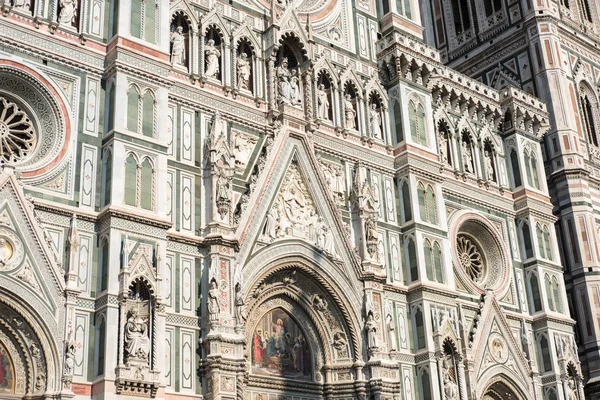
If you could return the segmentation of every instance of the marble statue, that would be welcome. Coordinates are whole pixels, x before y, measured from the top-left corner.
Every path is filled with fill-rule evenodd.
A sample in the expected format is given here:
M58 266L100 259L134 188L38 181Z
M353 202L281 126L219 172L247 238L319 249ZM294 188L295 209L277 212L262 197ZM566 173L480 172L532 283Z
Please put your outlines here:
M59 24L71 25L76 22L77 14L77 0L60 0L59 4L60 10L58 20Z
M148 332L148 319L140 317L137 310L129 310L128 317L125 327L125 341L126 361L139 360L147 361L150 350L150 342Z
M377 103L372 103L369 112L369 119L371 130L371 135L375 138L382 139L381 120L381 115L380 111L377 107Z
M345 127L349 129L356 129L356 122L355 120L356 116L356 112L350 94L346 94L344 102L345 120Z
M290 81L291 74L288 68L288 60L284 57L277 68L276 73L277 78L278 82L279 100L281 103L290 104L292 103L292 89Z
M376 348L377 346L377 324L374 319L373 312L369 312L367 318L367 320L365 324L365 328L367 331L368 344L368 348Z
M235 286L235 316L237 324L243 324L246 319L245 302L243 297L241 284L238 282Z
M209 39L205 46L205 76L211 78L217 78L219 71L219 60L221 53L219 49L215 46L215 42L213 39Z
M390 346L389 350L394 351L392 350L397 350L397 341L395 329L396 329L394 320L391 314L392 313L388 313L386 317L386 321L388 333L389 335L389 342Z
M444 163L448 163L448 158L447 149L448 139L444 134L440 134L439 139L439 148L441 160Z
M170 43L172 43L171 60L171 64L174 65L185 66L186 59L185 58L185 37L183 33L183 26L178 26L175 31L171 33Z
M319 119L325 120L329 120L329 109L330 105L329 102L328 95L323 84L320 84L317 89L317 114Z
M210 288L208 292L208 306L209 320L213 323L218 322L219 318L220 310L220 297L219 299L220 293L217 284L216 280L213 278L210 283Z
M469 172L472 173L472 157L471 150L469 145L466 141L462 141L461 148L462 149L461 154L464 168L465 172Z
M16 9L24 10L29 11L31 10L31 0L13 0L12 5L13 8Z
M297 72L294 68L290 73L291 100L292 105L299 105L302 103L302 99L299 87L299 80Z
M249 84L250 77L251 73L251 60L249 60L246 53L242 52L237 59L236 67L237 87L239 89L243 89L250 90L251 88Z
M494 181L494 174L493 157L493 153L486 150L485 155L486 179L489 181Z
M76 351L75 343L72 337L72 331L70 331L67 339L65 342L65 352L64 371L64 375L73 375L75 359L75 355Z

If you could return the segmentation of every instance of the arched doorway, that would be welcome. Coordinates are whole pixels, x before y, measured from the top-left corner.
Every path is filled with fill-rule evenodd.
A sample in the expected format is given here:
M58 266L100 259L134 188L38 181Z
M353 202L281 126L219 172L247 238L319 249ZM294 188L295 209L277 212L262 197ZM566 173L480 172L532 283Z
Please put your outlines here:
M524 400L527 398L525 396L518 394L519 390L514 387L508 380L502 377L498 377L493 383L491 383L483 393L484 393L482 400Z

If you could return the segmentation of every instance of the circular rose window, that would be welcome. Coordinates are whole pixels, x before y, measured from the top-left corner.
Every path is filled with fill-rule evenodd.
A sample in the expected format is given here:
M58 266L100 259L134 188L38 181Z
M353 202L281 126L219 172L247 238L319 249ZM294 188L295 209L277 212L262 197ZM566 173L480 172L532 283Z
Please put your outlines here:
M453 256L456 276L465 288L474 293L481 293L487 290L492 290L497 296L503 296L509 288L510 276L509 272L510 266L507 245L493 224L482 215L469 211L460 211L452 215L450 220L451 228L451 237L454 241Z
M35 146L35 139L36 137L33 125L26 113L19 108L18 105L0 96L0 164L13 163L23 160L32 151Z

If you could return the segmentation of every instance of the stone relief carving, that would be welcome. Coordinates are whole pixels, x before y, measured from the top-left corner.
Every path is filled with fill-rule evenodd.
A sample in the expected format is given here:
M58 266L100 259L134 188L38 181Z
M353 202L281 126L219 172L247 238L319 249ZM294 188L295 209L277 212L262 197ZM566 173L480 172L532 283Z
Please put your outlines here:
M36 279L32 268L28 262L26 262L16 276L21 280L27 283L33 287L35 289L39 289L39 286Z
M356 113L354 103L350 94L347 94L344 99L345 126L348 129L356 129Z
M235 167L238 172L242 172L246 167L252 153L257 142L257 138L253 136L245 134L241 132L232 132L232 142L231 146L235 160Z
M320 295L318 294L314 296L313 301L313 305L317 311L324 312L327 308L327 301Z
M150 341L148 333L148 319L140 316L137 310L133 309L127 313L127 321L125 327L125 361L129 364L147 364L150 350Z
M218 323L219 319L220 311L220 292L218 288L217 283L215 278L213 278L210 283L210 288L208 292L208 307L209 321L213 324Z
M26 11L31 11L31 0L13 0L12 3L13 8Z
M278 98L280 103L298 106L302 105L302 97L300 93L298 73L296 69L289 69L288 59L284 56L281 60L279 65L276 70L276 74L278 82Z
M237 282L235 286L235 316L237 324L243 324L246 319L246 314L244 296L243 298L241 283Z
M367 342L369 350L377 349L378 345L377 344L377 324L374 318L373 312L369 311L365 325L365 329L367 333Z
M251 59L248 59L247 53L242 52L237 59L236 66L237 85L238 89L251 90L250 84L251 68Z

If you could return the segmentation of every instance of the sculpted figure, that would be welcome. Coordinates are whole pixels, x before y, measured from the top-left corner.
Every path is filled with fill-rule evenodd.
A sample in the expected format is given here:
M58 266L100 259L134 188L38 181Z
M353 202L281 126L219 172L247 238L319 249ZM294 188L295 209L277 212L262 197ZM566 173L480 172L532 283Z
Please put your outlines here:
M127 362L131 361L132 359L147 360L150 349L150 343L148 333L148 319L140 317L136 310L129 310L128 317L125 327L125 348L127 355Z
M367 242L373 241L377 241L379 236L378 232L377 231L376 222L374 218L368 218L365 222L365 237Z
M238 324L242 324L246 319L245 304L241 288L241 284L237 283L235 287L235 317Z
M371 348L376 348L377 346L377 336L376 338L377 330L377 325L374 319L373 313L369 312L366 323L365 322L365 327L367 331L368 343L368 347Z
M351 129L356 129L355 116L356 118L356 112L354 109L354 105L351 98L350 94L346 94L344 102L345 120L345 124L346 128Z
M444 134L440 134L439 137L439 148L441 160L444 163L448 163L447 145L448 141L448 140Z
M279 98L279 101L283 103L290 104L292 103L292 97L291 74L288 68L288 62L287 58L283 58L276 71L276 75L278 80Z
M185 66L185 39L182 26L178 26L175 31L171 35L170 42L172 43L171 62L172 65L178 65Z
M466 141L462 141L461 149L462 149L461 153L463 164L466 173L467 172L473 172L472 169L472 159L471 150L468 143Z
M329 102L328 95L323 84L319 84L317 91L317 114L319 119L325 120L329 120L329 106L330 108Z
M381 115L376 103L372 103L371 106L370 113L369 111L370 117L369 116L370 121L371 131L372 137L382 139L381 122Z
M251 65L246 53L242 52L237 60L236 68L237 80L237 85L238 89L243 89L250 90L249 82L251 71Z
M73 375L74 367L75 351L76 353L75 343L72 337L72 331L68 334L68 338L65 342L65 358L64 371L64 375Z
M76 8L77 4L76 0L60 0L59 4L60 6L60 11L58 21L61 24L71 25L72 23L76 22Z
M277 208L273 207L269 209L267 214L266 219L264 230L264 236L274 240L277 236L278 213Z
M208 292L208 306L209 320L212 322L216 322L219 320L220 306L219 291L216 280L213 278L210 283L210 288Z
M9 243L4 239L0 237L0 266L1 266L5 265L7 261L11 258L12 254L11 248Z
M31 1L29 0L13 0L12 4L13 8L18 9L29 11L31 10Z
M290 79L291 99L291 103L294 105L300 105L302 102L302 98L300 93L299 84L299 79L297 73L295 69L291 71Z
M452 380L450 378L448 374L445 374L444 379L444 389L445 399L448 400L457 400L458 398L458 388L456 383Z
M390 350L397 350L397 340L395 330L396 329L395 324L393 318L391 314L387 314L386 319L387 327L389 335L390 345Z
M213 39L209 39L205 47L205 60L206 65L205 70L205 76L212 78L217 78L217 74L219 73L219 58L221 54L220 50L216 47Z
M494 176L493 155L493 153L486 151L485 156L486 175L486 179L489 181L495 181Z

